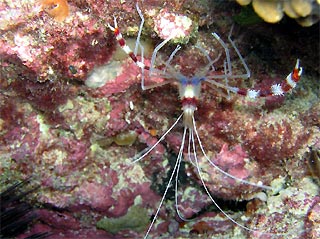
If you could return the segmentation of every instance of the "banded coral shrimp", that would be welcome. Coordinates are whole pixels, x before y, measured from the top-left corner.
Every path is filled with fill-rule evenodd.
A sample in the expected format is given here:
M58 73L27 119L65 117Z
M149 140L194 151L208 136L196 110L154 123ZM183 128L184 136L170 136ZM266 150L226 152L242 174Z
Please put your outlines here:
M210 74L215 71L214 64L220 56L215 59L211 59L210 55L201 46L195 46L204 55L208 62L201 72L190 77L188 77L175 69L171 64L174 58L181 49L179 45L173 50L162 68L156 66L157 55L162 48L171 40L176 37L174 33L157 45L152 54L150 66L144 63L144 50L140 42L141 35L144 24L144 18L142 12L136 3L137 10L141 19L139 30L134 51L127 45L118 27L117 19L114 17L114 25L108 25L113 32L120 46L141 70L141 86L142 90L148 90L169 84L175 84L178 88L182 112L173 123L158 140L158 141L138 154L132 159L132 163L137 163L149 155L182 120L183 126L183 131L177 157L170 177L157 209L151 222L149 227L146 232L144 238L148 237L156 221L169 189L174 179L175 199L175 205L176 211L180 219L187 221L188 219L183 216L179 208L178 191L178 178L182 160L186 151L186 157L190 163L195 167L200 182L211 201L225 217L239 227L249 232L273 236L279 233L265 232L250 228L238 222L220 207L212 195L206 182L202 159L213 168L216 172L240 183L267 190L273 189L261 182L255 183L231 174L221 168L207 155L200 137L194 115L197 110L197 104L200 98L202 83L205 83L212 88L217 90L224 97L229 98L231 93L237 94L252 99L270 96L281 96L292 90L300 79L302 73L302 69L298 58L293 70L282 83L272 85L266 89L249 89L230 86L229 81L235 79L246 79L250 77L250 70L231 37L231 29L228 39L232 47L239 59L246 73L242 74L233 74L231 59L228 46L220 37L216 32L212 33L213 38L219 43L224 50L225 59L223 74ZM147 84L147 79L159 78L166 79L161 82ZM138 59L137 54L140 49L141 59ZM198 156L202 154L201 158Z

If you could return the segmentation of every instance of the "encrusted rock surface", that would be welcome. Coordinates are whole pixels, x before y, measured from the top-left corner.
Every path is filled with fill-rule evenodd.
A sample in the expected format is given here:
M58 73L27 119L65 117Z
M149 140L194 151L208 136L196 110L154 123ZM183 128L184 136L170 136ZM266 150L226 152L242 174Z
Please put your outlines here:
M140 88L141 72L128 56L119 60L116 52L117 44L106 23L112 24L115 16L124 37L137 35L140 19L132 1L67 1L68 14L58 18L38 1L15 1L0 3L0 174L1 188L12 181L32 176L30 184L39 185L35 205L41 207L38 212L41 219L23 236L45 231L51 231L50 238L104 238L143 237L145 224L154 214L173 169L181 143L183 128L181 121L150 154L139 162L132 164L132 158L147 147L151 147L175 121L182 111L176 86L171 84L145 91ZM293 23L273 28L265 24L249 26L235 26L232 36L253 74L249 80L230 80L229 85L262 88L284 79L294 66L295 59L300 58L304 72L297 88L290 95L251 101L234 95L228 101L212 86L204 84L195 116L200 139L208 157L226 172L248 181L272 186L274 190L263 192L258 188L238 183L217 171L205 160L199 148L197 153L206 184L219 205L239 223L263 232L284 233L286 238L313 237L317 235L318 187L307 165L311 149L320 151L319 119L319 57L314 53L319 51L317 26L302 29L294 22L294 31L286 31ZM195 5L192 1L144 1L140 6L146 20L142 35L146 49L153 48L164 39L162 22L173 21L185 35L181 41L182 47L171 62L174 69L188 76L200 74L208 59L195 45L201 46L216 61L214 75L223 73L224 50L210 33L216 32L226 41L235 16L242 10L236 3L203 2ZM174 188L170 188L150 237L179 238L223 236L260 238L257 234L244 231L232 223L215 208L203 189L196 168L189 162L187 150L179 174L179 209L185 217L194 217L192 222L184 222L175 215ZM116 231L108 232L95 227L103 217L115 223L124 220L126 225ZM171 42L158 53L158 65L162 68L176 45ZM231 45L227 43L230 48L234 74L243 73L243 69ZM134 221L134 215L149 217L138 225L129 226L127 217ZM150 51L146 50L143 62L150 65ZM128 213L129 208L143 208L140 213ZM61 1L43 1L42 4L58 3ZM237 205L242 201L245 205L236 210ZM162 82L162 78L155 78L152 82Z

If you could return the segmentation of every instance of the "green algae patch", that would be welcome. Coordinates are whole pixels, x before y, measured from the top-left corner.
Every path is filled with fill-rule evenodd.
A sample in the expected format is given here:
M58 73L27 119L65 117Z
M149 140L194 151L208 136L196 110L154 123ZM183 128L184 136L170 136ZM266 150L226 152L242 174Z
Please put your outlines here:
M121 217L117 218L108 218L106 217L97 222L97 228L100 229L110 232L114 234L122 230L132 230L138 232L142 232L146 228L149 223L149 217L146 209L139 206L133 206L128 210L127 214Z
M257 24L263 22L263 20L256 14L251 6L247 6L242 8L240 13L232 18L240 25L245 26L247 26Z

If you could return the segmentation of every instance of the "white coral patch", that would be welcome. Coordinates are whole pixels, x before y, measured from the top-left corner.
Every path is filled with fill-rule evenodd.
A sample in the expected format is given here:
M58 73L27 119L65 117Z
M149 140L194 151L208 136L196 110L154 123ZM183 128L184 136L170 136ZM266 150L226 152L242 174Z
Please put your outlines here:
M90 74L85 83L88 87L94 88L98 88L103 86L109 81L114 79L122 73L121 66L122 65L118 62L114 61L112 62L107 64L99 67L96 67Z
M155 23L156 30L161 38L166 39L170 37L171 38L177 38L186 37L189 33L192 26L192 20L186 16L173 14L174 13L166 13L159 17L159 19Z
M16 46L12 48L20 59L25 62L27 61L32 62L33 60L33 56L32 52L33 48L32 48L31 44L33 40L31 36L27 35L22 35L18 33L14 35L14 42Z

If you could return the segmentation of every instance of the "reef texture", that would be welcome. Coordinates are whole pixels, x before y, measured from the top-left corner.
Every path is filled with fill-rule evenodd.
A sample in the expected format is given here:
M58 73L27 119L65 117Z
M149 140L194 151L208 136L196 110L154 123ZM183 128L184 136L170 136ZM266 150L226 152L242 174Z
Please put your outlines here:
M170 84L145 91L140 90L141 71L128 56L119 54L117 43L107 24L113 25L115 16L125 40L136 36L141 21L132 1L29 1L2 1L0 5L0 188L5 187L9 182L29 178L31 186L40 186L33 197L39 219L33 227L19 238L38 233L49 232L49 238L142 238L158 206L175 164L182 138L183 126L181 121L143 160L132 164L132 158L147 147L151 147L182 113L176 85ZM263 88L284 79L293 69L296 59L300 59L304 72L298 86L289 95L252 101L233 95L228 101L213 85L204 84L195 115L199 136L206 153L213 162L226 172L248 181L272 186L273 190L263 191L259 188L240 183L223 175L209 164L197 146L197 154L205 182L214 200L237 222L249 228L263 232L277 233L280 238L319 238L319 152L320 148L319 51L319 24L304 29L292 21L275 25L260 23L249 26L234 25L232 36L251 70L252 76L249 80L237 79L228 81L229 85ZM186 1L144 1L139 4L145 19L141 43L145 49L143 62L150 65L150 56L155 46L166 38L168 31L176 31L175 43L169 43L158 52L157 65L161 69L178 43L183 44L171 62L173 69L187 76L201 74L208 61L203 49L216 61L214 75L224 71L225 51L210 33L216 32L225 40L230 50L234 75L245 71L227 38L235 19L241 12L241 7L234 2L218 1ZM246 231L237 226L216 209L204 190L192 157L188 160L187 143L183 162L180 166L178 192L179 210L184 217L194 219L185 223L175 213L174 186L169 189L154 226L150 233L150 238L270 238L268 234ZM146 82L163 82L162 78L149 79L145 70Z
M319 22L320 16L320 0L288 0L284 1L280 0L236 0L240 5L244 6L250 4L252 1L252 6L255 12L265 21L269 23L275 23L280 21L283 17L284 13L291 18L295 19L301 26L308 27Z

